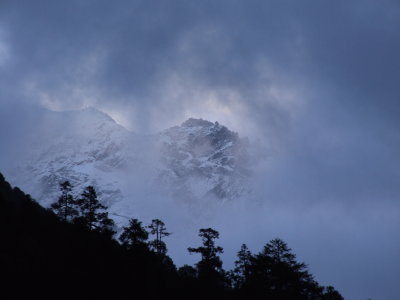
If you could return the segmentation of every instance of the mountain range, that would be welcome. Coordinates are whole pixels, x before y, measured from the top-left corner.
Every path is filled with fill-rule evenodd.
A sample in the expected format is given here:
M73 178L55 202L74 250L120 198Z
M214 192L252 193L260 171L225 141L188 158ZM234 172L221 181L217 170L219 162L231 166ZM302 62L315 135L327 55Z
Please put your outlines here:
M48 206L57 199L59 192L59 183L69 179L77 196L87 185L93 185L97 189L100 200L116 213L125 214L136 205L138 193L151 195L156 189L173 201L177 201L185 205L198 205L205 201L221 203L234 200L248 192L247 183L251 175L249 141L217 122L191 118L181 124L151 135L142 135L131 131L118 124L108 115L92 107L82 110L58 112L42 110L39 118L34 119L24 116L24 130L10 138L4 150L3 159L0 160L0 166L13 185L19 186L28 192L44 206Z

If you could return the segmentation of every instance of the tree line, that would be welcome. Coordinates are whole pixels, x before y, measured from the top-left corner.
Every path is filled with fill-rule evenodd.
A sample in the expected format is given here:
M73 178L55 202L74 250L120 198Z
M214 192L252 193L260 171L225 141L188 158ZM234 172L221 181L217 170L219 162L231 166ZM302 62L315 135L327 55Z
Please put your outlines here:
M344 298L332 286L322 287L316 282L304 263L297 262L295 255L284 241L280 239L274 239L267 243L260 253L252 254L246 244L242 245L237 255L234 270L226 271L222 268L223 264L219 254L223 253L223 248L216 245L216 241L219 237L219 232L212 228L202 228L198 231L202 242L201 246L188 248L189 253L195 253L200 254L201 258L195 266L185 265L176 270L177 277L182 281L185 288L217 291L239 298L250 296L271 299L320 299L339 300ZM96 190L92 185L85 188L79 199L74 199L71 192L73 188L68 180L60 184L60 190L61 194L57 202L53 203L51 207L61 220L80 224L88 229L93 230L111 237L116 233L113 229L114 223L108 216L107 207L101 204L97 198ZM133 217L123 229L118 239L124 248L133 253L150 251L173 264L172 260L167 256L167 248L164 238L171 234L167 230L164 222L159 219L153 219L150 225L144 227L141 221ZM154 236L154 240L148 241L150 234Z
M282 239L275 239L268 242L260 252L252 253L245 244L239 249L233 270L224 270L220 255L224 249L218 245L219 232L212 228L203 228L199 230L200 244L186 249L190 253L200 255L199 260L194 266L186 265L177 268L168 254L166 238L171 234L162 220L154 219L147 227L138 219L130 219L119 235L116 235L116 227L107 211L107 207L98 200L94 186L87 186L77 198L72 195L72 186L68 181L60 184L60 196L50 209L43 208L37 202L17 188L12 188L0 173L0 234L2 243L0 249L0 270L2 277L26 287L36 280L40 280L39 289L13 289L14 296L9 299L32 298L60 298L68 296L77 299L107 298L118 299L163 299L171 296L188 299L269 299L273 300L293 299L338 300L343 298L335 288L321 286L314 278L304 263L298 262L294 253ZM29 292L29 297L17 297L24 294Z

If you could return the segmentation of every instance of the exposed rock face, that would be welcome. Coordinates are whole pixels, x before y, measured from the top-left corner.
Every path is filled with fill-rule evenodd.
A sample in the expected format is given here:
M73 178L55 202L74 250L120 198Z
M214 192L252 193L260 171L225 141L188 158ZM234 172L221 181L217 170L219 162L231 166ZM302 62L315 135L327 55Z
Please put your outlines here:
M195 198L201 198L210 196L225 200L234 198L239 196L243 193L245 182L249 174L248 167L248 155L246 150L248 143L246 139L239 139L238 134L229 130L224 126L200 119L189 119L180 126L176 126L166 130L159 135L162 142L162 157L163 166L160 176L164 182L166 182L173 188L176 195L186 196L190 199Z

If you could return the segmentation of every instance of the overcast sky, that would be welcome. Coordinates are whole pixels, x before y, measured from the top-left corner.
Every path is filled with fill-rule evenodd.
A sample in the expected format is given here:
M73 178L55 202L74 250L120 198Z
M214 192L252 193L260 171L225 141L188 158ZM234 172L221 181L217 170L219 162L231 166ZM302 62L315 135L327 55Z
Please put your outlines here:
M330 280L350 299L394 299L400 296L397 288L400 275L400 203L400 116L400 2L395 0L275 1L188 1L14 1L0 0L0 109L6 112L18 107L42 106L52 110L67 110L93 106L109 114L119 123L136 132L150 133L180 123L189 117L200 117L221 123L253 140L259 139L270 151L259 181L265 189L256 191L275 208L277 222L285 228L285 218L302 222L303 234L287 233L306 261L314 264L312 269L325 280ZM317 244L330 243L338 253L330 271L317 268L323 262L311 240L314 235L320 238ZM287 205L312 211L313 220L304 221L300 213L291 217ZM6 115L18 126L18 118L11 113ZM327 234L313 232L320 224Z

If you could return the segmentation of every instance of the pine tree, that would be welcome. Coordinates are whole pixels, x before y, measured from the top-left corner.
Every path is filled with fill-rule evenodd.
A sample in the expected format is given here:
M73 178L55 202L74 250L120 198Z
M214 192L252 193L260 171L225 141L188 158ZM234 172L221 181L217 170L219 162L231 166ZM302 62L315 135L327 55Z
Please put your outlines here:
M122 245L129 249L145 249L147 248L147 244L146 242L148 238L149 234L146 230L142 225L142 222L138 221L138 219L130 219L129 222L129 226L125 227L123 227L123 231L119 238L120 242L121 240Z
M239 257L238 258L235 262L235 267L233 271L231 273L231 277L235 289L241 289L248 276L249 265L250 266L251 265L253 257L246 244L242 244L241 248L237 255Z
M101 204L97 198L97 193L93 186L87 186L81 195L81 199L77 200L77 205L79 212L79 217L75 218L75 222L84 226L90 230L92 230L111 235L111 236L115 233L113 230L114 224L113 220L108 217L107 207Z
M78 213L78 212L75 207L76 207L76 201L74 198L71 193L72 189L72 186L69 181L65 181L61 183L60 184L60 188L61 194L58 199L58 201L52 204L51 203L51 208L60 219L64 221L70 221L79 214Z
M271 299L320 299L322 291L322 289L314 280L311 274L309 273L305 264L297 262L295 256L285 242L280 239L275 239L266 244L262 252L258 254L251 260L252 262L248 268L247 278L243 284L244 289L250 291L257 291L258 295Z
M163 238L168 236L172 233L167 232L164 222L158 219L153 219L151 224L147 227L151 230L150 231L151 234L156 236L156 238L152 241L149 244L152 250L159 254L164 255L167 253L167 249L166 245L164 241L162 241Z
M203 246L195 248L189 247L188 249L189 253L197 253L201 254L201 259L196 265L198 273L199 280L203 282L203 285L210 289L223 288L226 284L225 272L222 268L222 262L218 254L223 252L223 248L215 245L215 239L219 239L219 232L211 228L207 228L205 229L199 229L199 236L202 240Z

